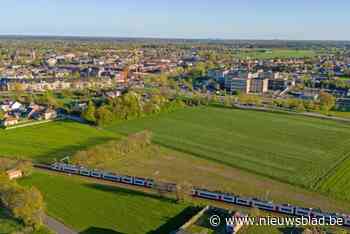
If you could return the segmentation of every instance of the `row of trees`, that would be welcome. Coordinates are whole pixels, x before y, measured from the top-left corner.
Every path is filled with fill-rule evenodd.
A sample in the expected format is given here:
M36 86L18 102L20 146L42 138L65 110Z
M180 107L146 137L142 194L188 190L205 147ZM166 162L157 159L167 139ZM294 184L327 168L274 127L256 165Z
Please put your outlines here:
M135 92L128 92L121 97L110 99L105 103L99 106L97 106L94 102L90 101L85 111L80 116L92 124L105 125L113 121L117 121L128 120L138 118L149 115L156 114L162 112L170 112L176 109L185 107L185 104L180 100L170 100L162 95L158 93L154 94L150 94L149 96L144 98L139 94Z
M308 111L323 111L327 113L332 109L335 107L336 101L335 97L334 97L330 94L325 92L321 92L319 96L318 100L312 101L305 101L297 99L284 99L274 100L274 105L280 107L288 108L289 109L293 109L299 112Z
M4 169L8 168L1 163L0 174L0 208L5 208L11 216L17 219L22 221L24 225L33 229L34 230L38 230L42 225L43 221L44 209L45 207L43 197L39 190L34 187L27 188L19 185L14 181L10 181ZM17 163L17 162L13 164L20 167L23 171L25 175L28 175L31 171L29 164L21 162ZM13 162L5 161L6 165L12 164Z

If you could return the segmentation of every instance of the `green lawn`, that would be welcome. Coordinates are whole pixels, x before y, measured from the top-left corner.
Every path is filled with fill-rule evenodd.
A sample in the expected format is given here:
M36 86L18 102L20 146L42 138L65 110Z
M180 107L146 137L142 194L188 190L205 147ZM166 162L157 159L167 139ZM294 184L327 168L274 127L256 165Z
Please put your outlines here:
M29 159L33 159L40 162L53 160L55 158L61 158L70 155L78 150L107 141L117 137L113 133L101 130L85 125L74 122L64 121L54 122L40 125L32 126L9 130L0 130L0 151L1 156L12 157L17 157Z
M278 58L284 59L282 58L297 58L312 57L316 56L316 52L312 50L303 50L283 49L272 49L274 50L269 50L266 52L255 50L245 50L239 51L236 55L235 53L235 57L240 58L263 59L267 59Z
M108 127L110 131L126 134L149 128L154 134L154 141L159 144L203 158L216 161L230 166L244 169L255 173L307 187L314 185L321 178L338 162L344 159L346 155L350 150L349 146L350 140L350 125L341 124L337 122L299 116L261 112L209 107L201 107L197 108L190 108L167 114L127 122Z
M73 177L52 175L42 172L36 172L31 177L22 180L20 184L29 185L35 185L44 195L45 201L47 205L49 215L57 218L80 232L87 234L112 233L134 234L157 233L161 234L168 233L179 225L181 226L185 216L192 215L193 211L186 205L182 204L178 204L171 200L164 199L138 192L125 189L95 184L79 178Z

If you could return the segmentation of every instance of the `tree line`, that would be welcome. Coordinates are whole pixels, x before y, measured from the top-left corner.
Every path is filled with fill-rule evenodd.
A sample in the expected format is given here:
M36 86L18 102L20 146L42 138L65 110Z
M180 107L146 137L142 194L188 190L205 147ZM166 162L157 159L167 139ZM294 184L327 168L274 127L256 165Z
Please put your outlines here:
M39 190L34 187L26 187L19 185L15 180L10 180L6 172L9 168L14 168L22 170L23 175L26 176L30 175L32 168L31 163L26 161L18 161L3 159L1 159L0 168L0 208L4 209L10 216L23 222L24 225L32 231L39 230L42 226L43 222L43 218L45 207L43 197Z
M87 105L86 109L82 112L81 117L91 124L95 124L101 126L106 125L112 122L116 121L120 121L133 119L155 114L162 112L170 112L175 110L181 108L185 107L185 103L179 99L174 99L172 100L158 93L146 94L142 96L138 92L131 91L119 97L108 99L103 103L101 104L96 103L90 100Z

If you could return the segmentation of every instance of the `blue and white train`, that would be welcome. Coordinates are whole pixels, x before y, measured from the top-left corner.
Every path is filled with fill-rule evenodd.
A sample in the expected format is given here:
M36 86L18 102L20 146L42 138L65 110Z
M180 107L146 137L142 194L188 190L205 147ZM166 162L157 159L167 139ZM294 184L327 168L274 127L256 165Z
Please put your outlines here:
M142 178L131 176L123 175L119 175L114 173L91 169L75 165L66 164L62 163L55 163L51 165L50 169L52 170L73 174L90 177L100 179L127 184L139 186L143 187L152 188L155 182L151 179Z
M192 196L200 198L207 199L229 203L242 206L253 207L263 210L285 214L289 215L309 217L316 218L323 218L324 216L326 222L329 222L331 217L336 219L342 217L344 226L350 226L350 216L344 214L334 213L328 213L317 210L310 208L304 208L295 206L288 204L276 204L270 201L265 201L258 199L238 196L236 195L219 192L214 192L203 189L197 188L192 188Z
M205 189L193 188L191 195L194 197L213 200L242 206L259 208L258 209L290 215L307 217L320 218L324 217L325 221L329 221L330 217L335 218L342 218L344 226L350 226L350 216L348 215L336 213L326 213L316 209L299 207L288 204L276 204L270 201L266 201L254 198L244 197L227 193L209 191ZM89 177L115 182L133 185L149 188L153 188L155 184L154 180L124 175L119 175L114 173L91 169L80 166L62 163L55 163L48 167L52 170ZM176 184L168 183L166 189L170 192L176 191Z

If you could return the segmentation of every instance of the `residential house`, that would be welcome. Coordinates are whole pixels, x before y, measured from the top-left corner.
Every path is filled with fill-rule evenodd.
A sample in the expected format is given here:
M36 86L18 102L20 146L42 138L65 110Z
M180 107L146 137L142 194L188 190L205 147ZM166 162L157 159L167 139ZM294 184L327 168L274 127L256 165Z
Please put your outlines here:
M11 126L18 124L18 120L17 118L12 116L9 116L7 117L1 122L2 126L6 127Z
M57 118L57 112L55 110L51 109L46 109L43 113L43 118L44 120L48 120Z

